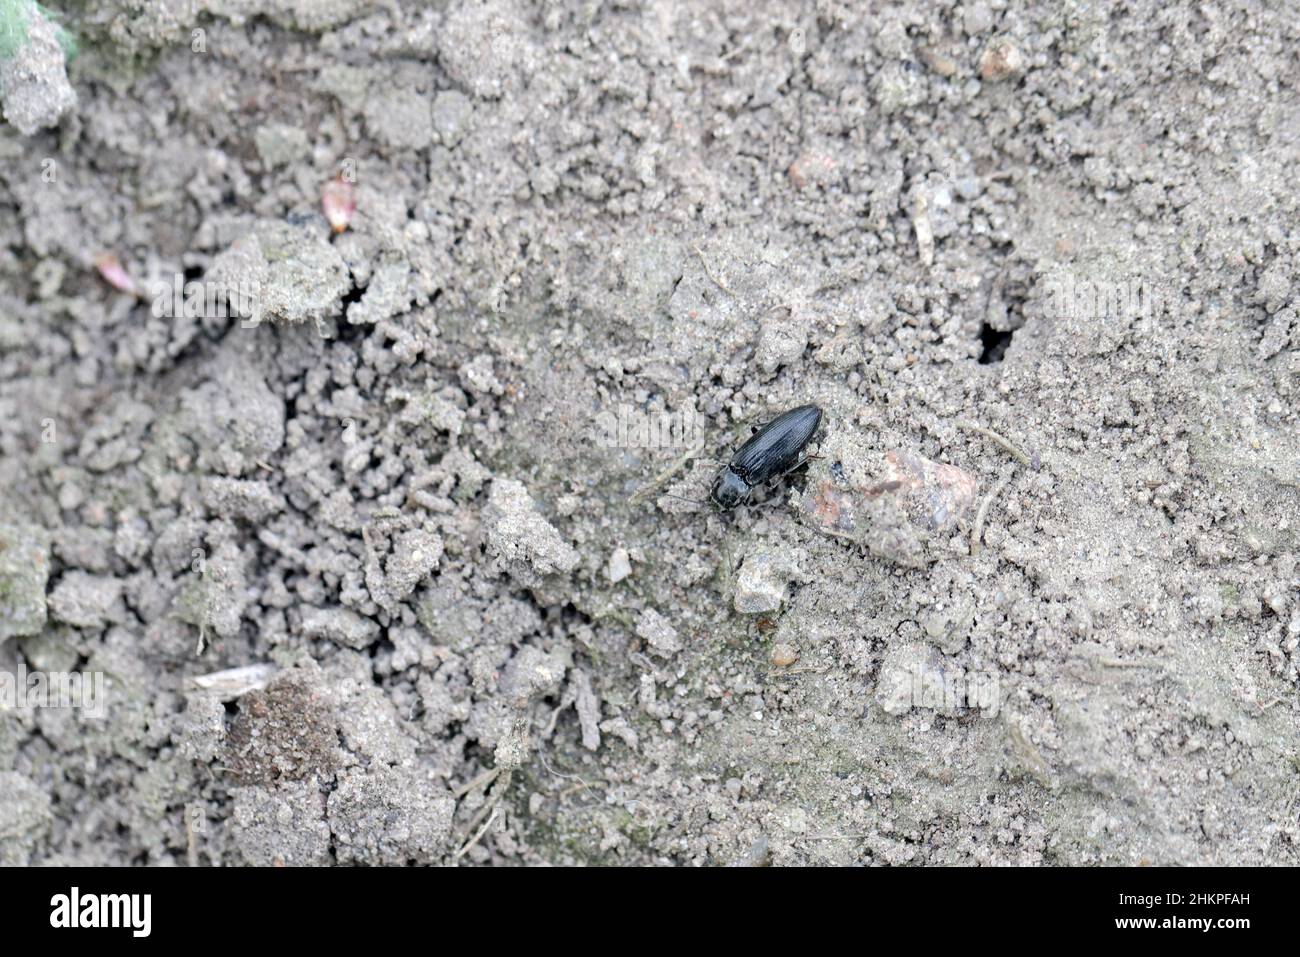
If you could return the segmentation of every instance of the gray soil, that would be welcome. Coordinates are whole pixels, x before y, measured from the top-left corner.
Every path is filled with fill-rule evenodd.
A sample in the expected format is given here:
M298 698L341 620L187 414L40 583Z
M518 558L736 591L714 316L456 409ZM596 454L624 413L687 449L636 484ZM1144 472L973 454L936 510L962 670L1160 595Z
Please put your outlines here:
M1300 864L1300 280L1300 18L1293 3L810 3L371 2L367 0L88 0L62 21L81 46L65 72L53 29L37 24L0 79L0 612L0 671L103 673L107 710L21 707L0 711L0 862L112 864ZM826 411L810 463L723 515L699 503L728 453L776 412L813 401ZM105 281L100 253L113 253L133 281L255 282L262 322L216 310L172 317ZM321 213L321 189L341 173L355 180L356 212L336 234ZM661 442L616 426L660 418L699 424Z

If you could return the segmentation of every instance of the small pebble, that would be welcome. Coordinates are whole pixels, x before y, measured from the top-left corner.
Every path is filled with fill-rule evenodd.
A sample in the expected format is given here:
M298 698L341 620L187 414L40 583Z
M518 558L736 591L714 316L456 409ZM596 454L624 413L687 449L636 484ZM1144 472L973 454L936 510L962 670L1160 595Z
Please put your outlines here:
M103 279L117 290L130 295L137 296L141 295L140 288L126 270L117 256L111 252L104 252L95 257L94 264Z
M796 663L799 659L799 651L790 645L785 643L777 643L772 648L770 658L771 662L774 666L783 668L788 667Z
M619 547L613 551L608 562L607 573L609 579L612 584L616 584L628 577L632 572L629 554L625 548Z
M336 178L326 183L322 189L322 210L332 230L337 234L347 230L355 210L355 192L353 186L345 180Z
M992 41L985 49L980 61L979 69L981 77L986 80L995 81L1006 79L1020 73L1024 67L1024 56L1009 40L1003 38Z

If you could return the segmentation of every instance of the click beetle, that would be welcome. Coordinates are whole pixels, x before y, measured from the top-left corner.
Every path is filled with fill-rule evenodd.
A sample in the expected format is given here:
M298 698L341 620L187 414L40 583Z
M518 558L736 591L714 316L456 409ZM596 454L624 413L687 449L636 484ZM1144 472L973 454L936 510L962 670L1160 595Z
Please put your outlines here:
M735 451L728 464L715 479L710 494L711 501L720 509L729 510L745 502L753 488L786 474L803 463L802 453L819 427L823 413L817 405L809 404L786 411L759 429Z

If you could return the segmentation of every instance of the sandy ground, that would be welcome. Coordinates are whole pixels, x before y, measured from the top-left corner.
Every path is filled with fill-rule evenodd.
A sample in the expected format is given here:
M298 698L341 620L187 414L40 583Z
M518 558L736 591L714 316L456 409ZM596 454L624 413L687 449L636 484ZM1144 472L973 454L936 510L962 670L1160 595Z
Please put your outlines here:
M104 715L85 707L0 709L0 862L117 864L1300 864L1300 599L1300 190L1300 18L1293 3L696 3L89 0L61 22L80 50L37 14L0 71L0 671L103 676ZM732 513L701 506L721 460L776 412L813 401L826 411L809 463ZM320 196L333 179L356 205L332 232Z

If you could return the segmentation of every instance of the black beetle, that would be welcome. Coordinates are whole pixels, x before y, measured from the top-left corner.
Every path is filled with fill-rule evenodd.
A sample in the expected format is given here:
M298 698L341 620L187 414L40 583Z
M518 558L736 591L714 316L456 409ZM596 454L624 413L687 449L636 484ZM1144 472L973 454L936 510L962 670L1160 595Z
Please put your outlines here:
M719 509L731 509L743 503L754 487L785 474L802 464L801 455L819 426L823 412L817 405L809 404L786 411L758 430L736 450L729 462L714 481L709 497Z

